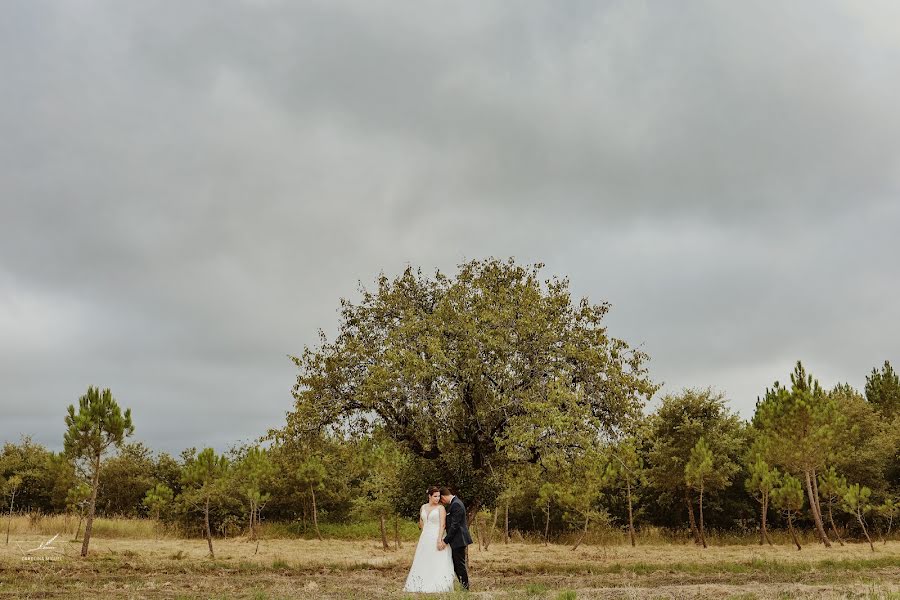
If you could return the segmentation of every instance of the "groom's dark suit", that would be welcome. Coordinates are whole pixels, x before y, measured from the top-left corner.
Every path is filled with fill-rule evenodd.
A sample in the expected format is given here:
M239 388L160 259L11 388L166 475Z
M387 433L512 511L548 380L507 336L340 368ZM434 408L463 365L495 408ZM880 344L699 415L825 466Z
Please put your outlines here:
M461 584L466 589L470 588L466 566L466 547L473 543L467 526L466 511L464 504L458 497L454 496L447 507L446 532L443 541L450 546L455 573Z

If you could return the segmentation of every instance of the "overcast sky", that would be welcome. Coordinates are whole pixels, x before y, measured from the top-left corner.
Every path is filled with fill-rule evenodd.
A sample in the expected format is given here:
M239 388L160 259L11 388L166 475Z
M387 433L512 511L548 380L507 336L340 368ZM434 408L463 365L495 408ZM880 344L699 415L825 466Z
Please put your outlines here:
M570 276L574 294L612 303L608 331L648 352L652 377L670 391L711 385L725 392L735 410L749 418L757 396L801 359L826 387L843 380L862 389L867 373L886 359L900 362L900 201L900 4L893 2L597 2L262 1L60 2L4 1L0 14L0 441L15 441L24 433L54 449L61 449L65 409L92 384L107 387L135 414L136 438L161 451L208 445L222 449L282 424L296 372L287 357L316 342L316 330L335 331L340 296L355 297L357 282L400 273L408 264L451 272L463 261L491 256L546 262L546 275Z

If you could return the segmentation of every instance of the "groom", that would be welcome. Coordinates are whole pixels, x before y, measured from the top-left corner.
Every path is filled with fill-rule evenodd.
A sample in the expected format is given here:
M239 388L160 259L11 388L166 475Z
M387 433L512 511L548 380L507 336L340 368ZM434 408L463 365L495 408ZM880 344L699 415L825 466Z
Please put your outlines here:
M466 522L466 509L462 501L450 492L449 488L443 486L440 490L441 502L447 507L446 528L446 534L439 549L443 550L448 544L451 548L452 559L455 573L463 588L469 590L469 583L466 565L466 547L473 543Z

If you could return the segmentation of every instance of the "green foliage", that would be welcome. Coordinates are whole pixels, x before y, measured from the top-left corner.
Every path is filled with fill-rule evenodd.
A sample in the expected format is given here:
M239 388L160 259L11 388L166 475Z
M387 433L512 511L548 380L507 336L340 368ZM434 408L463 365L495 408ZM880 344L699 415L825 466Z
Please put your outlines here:
M870 501L872 493L871 489L865 486L861 486L857 483L848 485L842 499L844 509L854 515L860 514L864 515L871 511L873 507Z
M410 458L407 452L386 436L378 435L361 444L359 458L362 463L364 475L360 483L360 493L354 500L354 512L357 517L388 516L396 514L398 505L397 496L403 485L400 477ZM420 504L426 501L426 487L418 486Z
M832 466L819 475L818 486L820 496L830 504L835 501L840 501L847 492L847 482L845 477L837 473L836 469Z
M453 279L439 272L432 279L410 269L393 281L382 275L375 291L363 290L360 303L342 300L340 332L335 342L326 342L294 359L300 371L294 391L296 409L289 416L284 435L299 436L328 427L366 432L379 423L387 434L423 459L442 462L444 467L461 464L467 480L445 481L470 500L472 508L491 500L489 479L512 464L540 460L544 455L594 443L598 436L619 430L640 414L641 405L656 390L646 377L644 354L607 335L602 320L609 308L607 304L572 303L566 280L553 279L541 284L538 264L529 270L510 261L489 260L466 263Z
M89 387L86 394L79 399L79 409L76 414L74 405L70 405L65 420L67 427L64 437L64 448L66 455L78 462L82 463L92 491L87 510L87 521L81 555L87 556L95 511L103 458L111 447L121 447L126 437L130 436L134 431L129 408L123 413L108 388L101 392L99 388Z
M212 448L206 448L195 456L189 456L185 463L183 470L183 483L199 491L202 497L211 496L217 490L217 486L222 482L229 469L229 460L223 455L217 455Z
M131 435L134 429L129 408L123 413L108 388L101 392L98 388L89 387L87 393L79 399L79 408L77 414L74 405L70 405L65 420L67 429L64 435L64 446L66 454L75 459L83 459L96 462L98 471L101 457L113 446L117 447L122 445L125 438Z
M788 474L784 474L779 480L777 484L772 491L771 498L774 507L787 514L797 514L803 509L804 503L804 495L800 480Z
M110 515L137 516L140 512L142 500L154 484L154 462L151 450L140 442L123 445L115 455L104 461L100 473L100 487L97 500L97 509L101 514Z
M750 475L745 481L745 489L760 502L762 502L762 498L771 494L775 487L779 485L780 477L779 471L770 467L765 460L758 456L750 467Z
M853 480L869 487L874 491L883 494L889 484L887 473L890 467L891 460L896 451L897 437L891 426L891 422L879 412L876 406L867 401L862 395L847 384L839 384L829 391L829 397L835 404L835 409L841 418L834 431L834 448L829 463L840 473Z
M766 460L793 473L805 473L822 468L834 455L836 430L842 426L843 420L837 410L837 403L819 385L798 360L791 378L791 389L785 388L776 381L771 389L767 389L764 400L758 403L753 423L765 441L762 445Z
M142 503L157 520L161 519L167 509L171 506L174 499L174 493L165 483L157 483L154 487L147 491Z
M22 510L48 512L62 511L65 507L64 501L66 491L74 481L74 469L72 463L62 454L51 452L41 445L34 443L29 436L23 436L18 444L6 442L0 454L0 488L5 480L17 475L21 480L15 495L15 505Z
M889 362L885 361L881 370L873 369L871 373L866 379L865 392L866 398L872 405L876 407L883 416L889 419L900 414L900 377L894 371Z
M68 490L65 501L67 510L81 513L84 509L91 495L91 487L85 482L81 481L76 483L73 487Z
M709 487L708 484L714 473L713 459L713 455L703 436L701 436L691 451L689 460L685 466L685 479L688 486L699 491Z
M655 500L661 512L671 514L673 505L682 506L685 498L689 491L687 469L693 452L702 436L706 450L712 457L712 471L706 466L702 467L705 488L713 492L719 492L728 487L739 470L739 459L746 454L746 433L740 419L726 407L723 395L709 389L701 390L686 389L680 394L666 396L655 413L651 415L647 432L647 460L648 464L647 477L650 485L656 492Z

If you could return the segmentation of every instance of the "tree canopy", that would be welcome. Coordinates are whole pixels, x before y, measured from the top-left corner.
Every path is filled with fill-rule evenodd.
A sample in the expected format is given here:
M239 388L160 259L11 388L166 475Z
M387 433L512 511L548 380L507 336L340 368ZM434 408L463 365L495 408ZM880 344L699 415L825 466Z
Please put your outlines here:
M304 435L327 428L369 433L376 424L421 459L466 465L471 480L447 482L468 488L475 501L488 495L490 475L513 463L536 462L553 453L576 454L628 427L656 388L646 376L646 354L609 335L602 322L610 305L572 300L567 279L539 280L540 264L525 268L513 262L493 259L462 264L454 278L438 272L432 278L410 268L394 280L381 275L373 291L362 289L360 301L342 300L338 336L331 343L322 336L321 344L292 359L300 370L294 390L295 405L283 434Z

